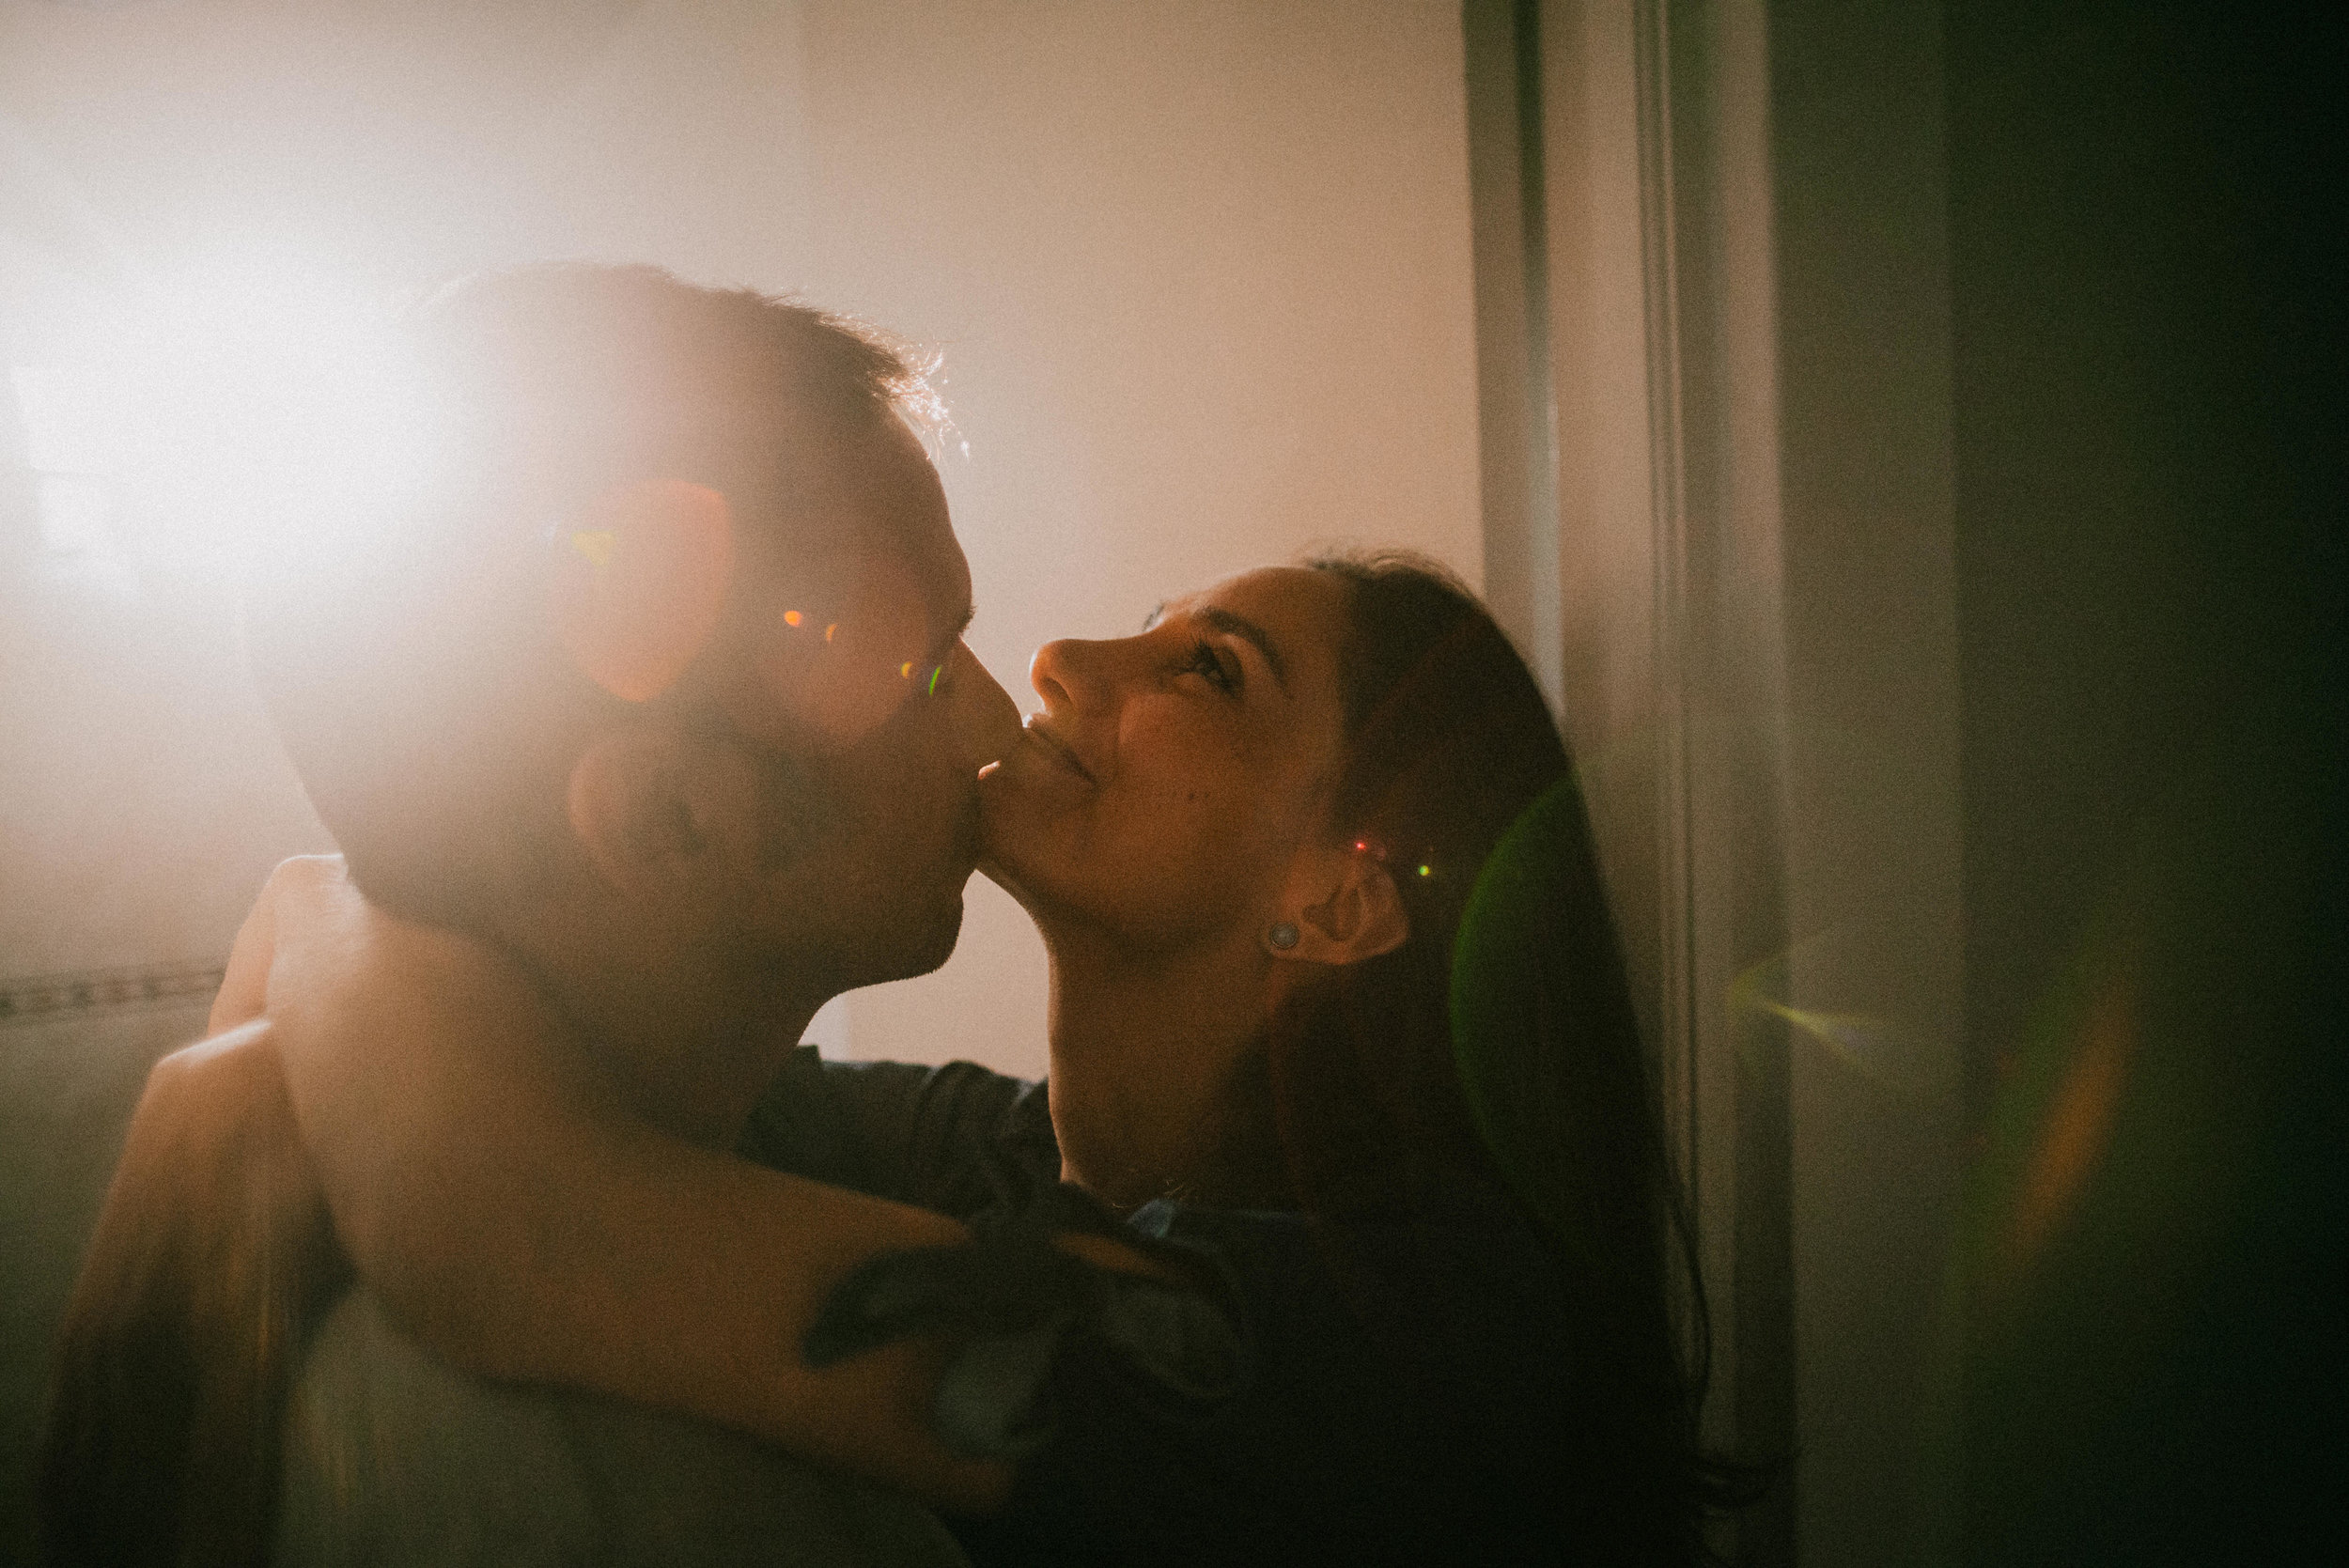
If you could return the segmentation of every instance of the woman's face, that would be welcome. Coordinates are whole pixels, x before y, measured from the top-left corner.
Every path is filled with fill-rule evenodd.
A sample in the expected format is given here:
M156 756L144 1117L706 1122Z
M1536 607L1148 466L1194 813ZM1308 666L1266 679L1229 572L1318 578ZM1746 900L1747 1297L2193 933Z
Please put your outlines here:
M1000 766L982 778L988 871L1025 904L1048 934L1073 922L1106 931L1129 952L1171 951L1270 924L1295 850L1319 834L1343 737L1338 660L1347 634L1346 586L1334 575L1298 567L1250 571L1159 607L1138 635L1112 641L1055 641L1034 656L1030 678L1043 705Z

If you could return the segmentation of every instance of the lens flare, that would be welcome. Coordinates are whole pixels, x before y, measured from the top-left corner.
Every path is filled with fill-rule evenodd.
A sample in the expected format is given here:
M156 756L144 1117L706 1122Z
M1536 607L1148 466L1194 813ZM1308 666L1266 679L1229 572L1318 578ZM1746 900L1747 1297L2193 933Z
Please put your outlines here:
M1499 1173L1548 1229L1570 1247L1597 1247L1579 1176L1581 1150L1610 1130L1591 1125L1593 1074L1638 1072L1637 1034L1580 790L1571 776L1551 787L1517 818L1476 874L1455 941L1449 1007L1455 1072L1470 1115Z
M731 583L734 556L731 512L722 493L673 478L626 487L598 499L593 508L605 526L571 533L572 554L559 566L551 585L552 616L562 644L579 669L613 694L631 703L646 702L673 686L714 636Z
M2029 1037L2000 1057L1997 1097L1978 1141L1968 1178L1967 1231L1976 1277L1989 1306L2018 1302L2085 1203L2107 1163L2132 1084L2142 1034L2143 946L2126 918L2114 918L2089 937L2064 981L2047 998Z
M2043 1112L1999 1240L1995 1264L1999 1276L2017 1278L2037 1257L2075 1206L2108 1143L2137 1038L2132 990L2124 984L2109 979L2091 1004L2073 1048Z
M142 556L252 567L268 573L281 540L297 540L305 571L334 551L368 551L400 511L399 499L427 482L446 436L449 409L413 362L385 304L326 275L281 261L256 258L187 270L130 295L95 303L53 337L39 363L11 368L29 428L32 467L101 486L117 499L118 545Z
M1803 1037L1822 1047L1835 1063L1881 1088L1909 1097L1930 1092L1947 1052L1937 1046L1929 1025L1893 1017L1890 1012L1853 1006L1841 929L1800 941L1740 970L1729 985L1723 1002L1731 1018L1761 1017L1790 1025ZM1847 1005L1829 1006L1794 1000L1798 996L1816 997L1829 991Z
M616 536L611 530L589 530L572 533L570 542L574 550L599 570L609 567L615 546Z

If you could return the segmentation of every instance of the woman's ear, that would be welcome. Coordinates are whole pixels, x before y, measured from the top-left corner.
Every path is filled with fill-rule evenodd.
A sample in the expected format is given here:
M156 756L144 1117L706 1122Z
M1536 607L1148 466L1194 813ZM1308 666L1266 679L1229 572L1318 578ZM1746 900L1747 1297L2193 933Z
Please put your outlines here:
M607 731L591 742L573 767L567 793L568 816L575 839L599 877L615 891L638 897L665 898L719 893L755 867L757 852L756 788L747 761L727 749L694 740L666 723L638 723Z
M1296 910L1271 943L1277 956L1333 966L1356 964L1395 950L1409 937L1409 919L1392 877L1384 863L1371 855L1333 849L1313 851L1292 880L1284 908ZM1291 930L1296 938L1283 945Z

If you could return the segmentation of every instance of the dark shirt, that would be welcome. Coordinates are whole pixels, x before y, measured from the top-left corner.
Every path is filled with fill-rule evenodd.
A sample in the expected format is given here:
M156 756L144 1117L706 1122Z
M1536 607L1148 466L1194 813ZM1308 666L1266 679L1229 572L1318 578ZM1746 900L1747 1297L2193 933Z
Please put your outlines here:
M1430 1193L1408 1213L1340 1221L1151 1203L1124 1221L1140 1245L1176 1249L1213 1264L1245 1350L1246 1376L1217 1398L1180 1398L1104 1337L1072 1332L1059 1339L1044 1386L1048 1435L1023 1461L1010 1502L993 1518L949 1521L976 1564L1493 1562L1563 1561L1579 1463L1567 1373L1570 1327L1562 1275L1547 1245L1501 1193L1467 1179ZM827 1063L801 1047L754 1115L741 1152L763 1164L981 1223L1017 1196L1003 1190L1003 1167L1048 1187L1060 1172L1044 1088L973 1066Z

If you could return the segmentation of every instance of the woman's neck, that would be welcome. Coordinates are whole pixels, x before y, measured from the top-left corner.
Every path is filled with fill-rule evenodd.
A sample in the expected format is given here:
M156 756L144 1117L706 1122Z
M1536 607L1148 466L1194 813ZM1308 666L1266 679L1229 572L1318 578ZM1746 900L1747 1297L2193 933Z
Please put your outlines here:
M1168 1196L1223 1204L1270 1206L1285 1202L1261 1043L1281 982L1271 959L1248 932L1213 944L1136 958L1108 932L1052 923L1044 931L1051 968L1049 1030L1052 1114L1063 1156L1064 1176L1122 1210Z

